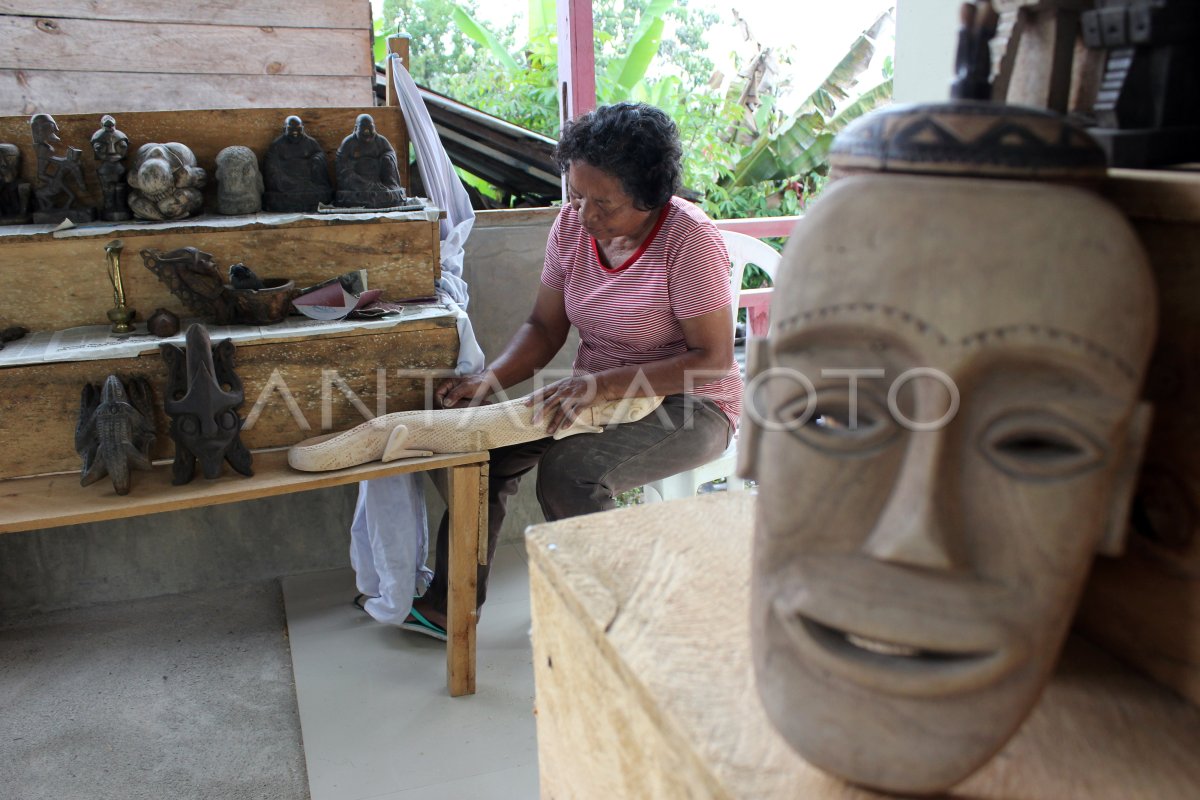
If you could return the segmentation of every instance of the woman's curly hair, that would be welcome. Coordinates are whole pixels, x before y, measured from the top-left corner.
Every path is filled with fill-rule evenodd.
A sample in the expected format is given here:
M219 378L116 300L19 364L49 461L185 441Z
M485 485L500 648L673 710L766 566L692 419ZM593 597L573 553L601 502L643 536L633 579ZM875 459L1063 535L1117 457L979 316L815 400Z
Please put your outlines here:
M678 190L680 185L682 150L676 125L662 110L644 103L623 102L600 107L565 124L555 154L558 165L565 173L571 162L584 162L617 178L623 189L633 200L634 206L643 211L662 208Z

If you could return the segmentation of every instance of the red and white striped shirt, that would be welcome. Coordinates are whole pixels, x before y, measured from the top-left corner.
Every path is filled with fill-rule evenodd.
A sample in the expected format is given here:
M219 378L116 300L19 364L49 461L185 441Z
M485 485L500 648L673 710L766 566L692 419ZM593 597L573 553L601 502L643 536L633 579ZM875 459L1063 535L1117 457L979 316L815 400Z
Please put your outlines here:
M595 240L582 230L578 215L570 205L565 205L554 223L548 242L541 283L563 294L568 320L579 330L581 341L573 365L579 375L632 364L643 364L679 355L688 349L680 321L731 306L730 260L720 232L699 208L677 197L671 198L646 242L627 262L613 269L602 265ZM686 392L714 400L736 428L741 408L742 384L736 362L732 359L722 375L694 375L695 385Z

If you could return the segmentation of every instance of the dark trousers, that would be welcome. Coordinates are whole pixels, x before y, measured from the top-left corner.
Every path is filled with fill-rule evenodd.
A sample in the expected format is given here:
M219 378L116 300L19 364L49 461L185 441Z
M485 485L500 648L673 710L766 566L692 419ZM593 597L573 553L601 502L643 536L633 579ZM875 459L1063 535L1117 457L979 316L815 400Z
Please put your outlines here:
M486 600L488 577L505 516L507 502L517 491L521 477L538 465L537 499L548 522L615 507L614 495L710 462L726 450L733 430L726 415L712 401L690 395L669 395L655 412L636 422L613 426L598 434L581 434L558 440L548 438L490 451L488 491L488 565L478 567L478 606ZM437 535L434 576L424 597L438 612L446 613L448 550L448 513L442 518Z

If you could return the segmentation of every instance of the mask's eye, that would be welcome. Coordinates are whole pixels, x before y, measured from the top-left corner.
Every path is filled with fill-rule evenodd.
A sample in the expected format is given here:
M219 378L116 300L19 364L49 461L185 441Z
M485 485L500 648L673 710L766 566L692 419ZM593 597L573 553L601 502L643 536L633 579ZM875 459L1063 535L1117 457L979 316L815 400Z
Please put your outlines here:
M843 389L817 391L812 412L803 423L791 428L792 433L807 443L818 449L837 454L864 454L875 451L886 444L898 430L883 404L866 392L859 389L853 403L849 394ZM799 403L802 411L807 410L807 398L803 398ZM788 406L779 409L781 418Z
M217 420L219 427L226 431L236 429L239 419L236 412L231 409L227 409L218 415Z
M991 423L982 434L980 445L986 456L997 468L1017 478L1032 480L1069 478L1083 473L1101 464L1107 454L1104 445L1068 420L1051 413L1028 411L1007 414Z

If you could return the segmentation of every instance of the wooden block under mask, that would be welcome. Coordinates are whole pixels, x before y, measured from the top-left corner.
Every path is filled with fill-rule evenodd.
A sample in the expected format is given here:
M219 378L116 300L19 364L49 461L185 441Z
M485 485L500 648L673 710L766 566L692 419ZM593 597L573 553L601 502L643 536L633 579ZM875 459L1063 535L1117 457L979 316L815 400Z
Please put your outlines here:
M742 492L704 496L583 516L531 528L526 535L530 575L541 797L557 800L627 798L804 798L808 800L868 800L882 795L856 788L809 765L795 753L769 723L755 690L749 638L749 587L753 494ZM1200 781L1200 711L1083 641L1071 640L1051 683L1022 729L995 758L949 793L953 797L1014 800L1192 798Z
M313 337L298 341L258 341L237 346L234 369L244 383L246 401L240 413L246 419L275 372L296 403L309 429L305 430L292 414L282 393L274 389L267 394L264 407L251 429L243 432L243 442L251 449L286 446L328 430L344 430L362 422L366 417L346 398L332 375L323 380L323 371L335 371L371 414L425 407L425 385L418 379L397 377L397 370L452 370L457 361L458 339L454 316L398 324L391 328ZM155 393L157 438L151 453L153 458L171 458L174 452L160 395L166 379L165 365L150 339L148 352L133 358L52 363L0 368L0 439L4 444L4 457L0 462L0 478L78 470L80 461L73 442L82 387L87 382L102 383L109 374L149 378ZM384 405L379 407L380 369L383 373ZM323 420L323 409L329 408L328 419Z

